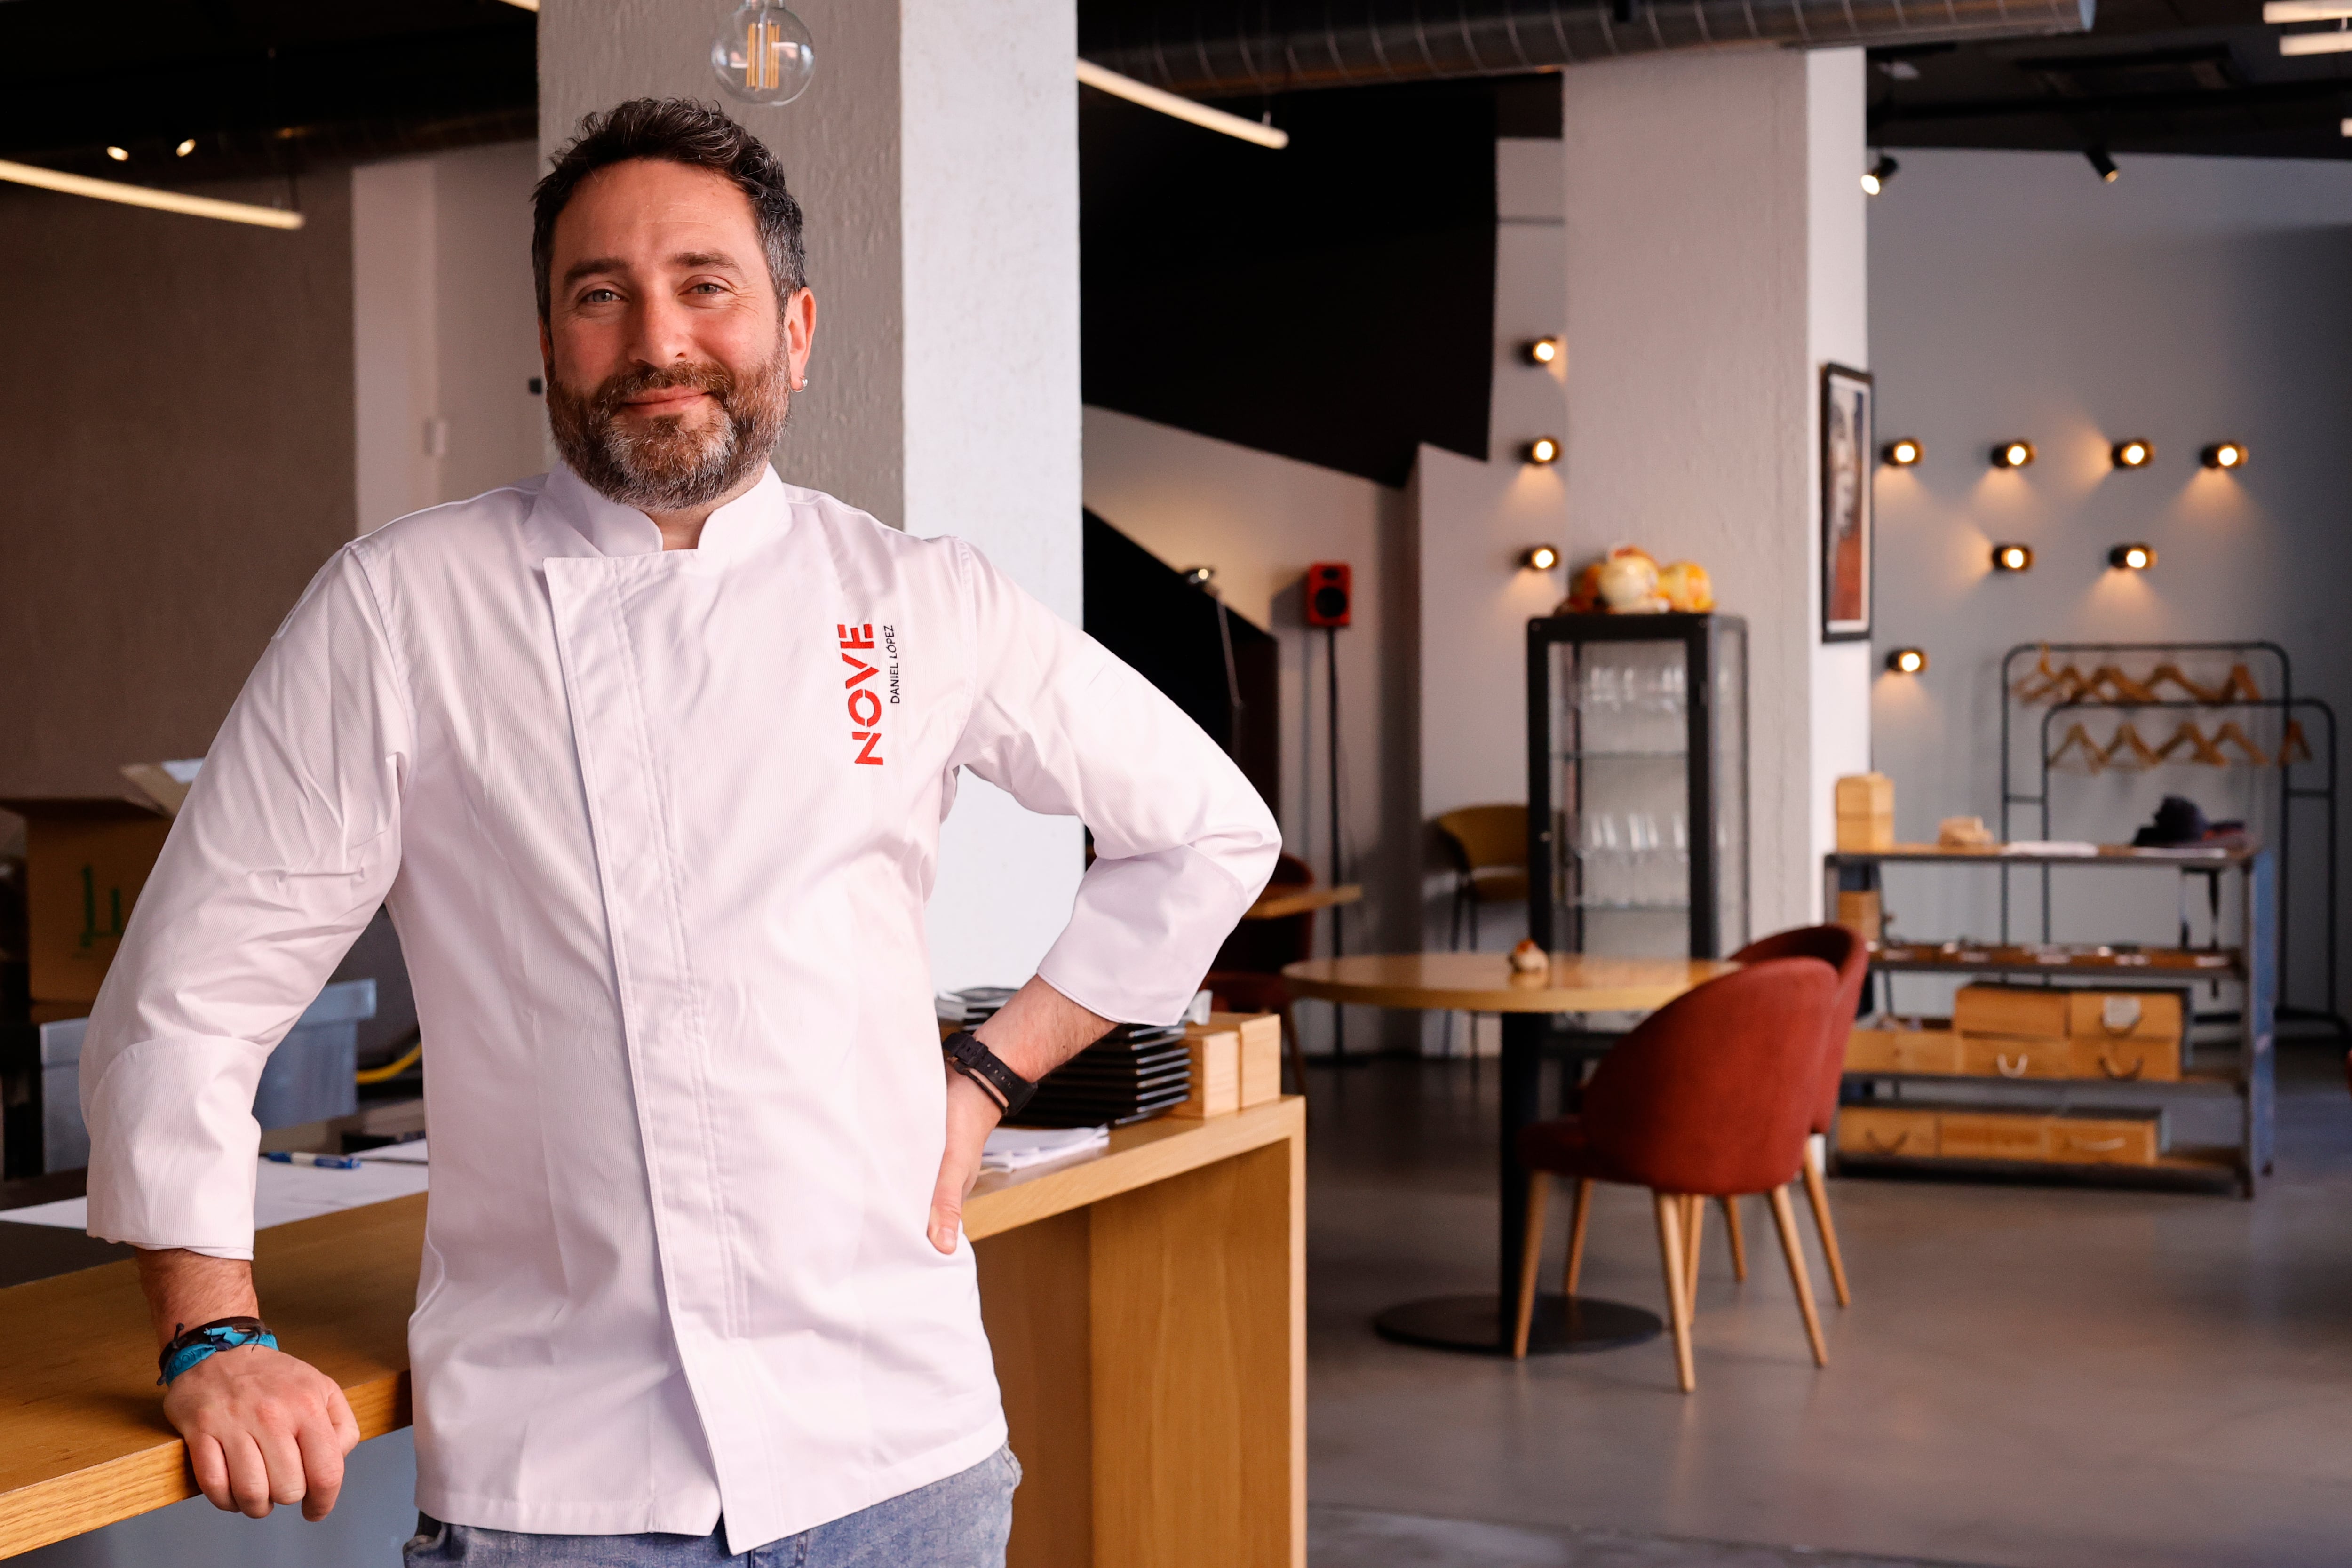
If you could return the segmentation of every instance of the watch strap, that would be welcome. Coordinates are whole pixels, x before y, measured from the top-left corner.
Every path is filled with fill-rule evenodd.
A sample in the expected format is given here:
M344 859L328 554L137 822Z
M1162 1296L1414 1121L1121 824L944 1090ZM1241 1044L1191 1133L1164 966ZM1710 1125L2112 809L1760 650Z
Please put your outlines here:
M216 1352L255 1343L274 1349L279 1345L276 1336L260 1319L247 1316L235 1316L219 1319L191 1328L177 1325L174 1336L159 1355L159 1384L168 1386L175 1378Z
M943 1040L941 1049L951 1067L979 1085L999 1107L1002 1115L1007 1119L1016 1114L1027 1104L1038 1086L1015 1073L970 1030L958 1030Z

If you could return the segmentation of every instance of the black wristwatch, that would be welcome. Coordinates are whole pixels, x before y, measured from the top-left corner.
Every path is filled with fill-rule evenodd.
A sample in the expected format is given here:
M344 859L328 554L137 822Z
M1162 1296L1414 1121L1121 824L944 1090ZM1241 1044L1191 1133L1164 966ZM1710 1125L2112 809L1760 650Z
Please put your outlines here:
M960 1030L948 1037L940 1047L948 1061L957 1071L975 1082L998 1105L1003 1117L1009 1118L1018 1113L1034 1095L1038 1085L1017 1075L970 1030Z

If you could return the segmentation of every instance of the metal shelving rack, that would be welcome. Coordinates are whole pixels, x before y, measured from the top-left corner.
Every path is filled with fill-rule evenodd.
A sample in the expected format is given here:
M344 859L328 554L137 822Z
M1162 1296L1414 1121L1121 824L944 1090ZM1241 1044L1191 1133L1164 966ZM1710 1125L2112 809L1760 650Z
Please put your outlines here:
M2281 1022L2325 1024L2336 1036L2352 1036L2352 1027L2340 1010L2338 986L2338 851L2336 720L2331 707L2321 699L2294 696L2292 662L2283 646L2265 640L2210 642L2102 642L2018 644L2007 651L2001 664L2000 753L2003 764L2000 838L2011 838L2013 807L2036 807L2039 836L2046 839L2053 832L2051 727L2069 714L2090 712L2275 711L2283 736L2287 720L2313 721L2323 732L2315 737L2309 723L2303 730L2310 761L2277 766L2275 830L2267 837L2277 856L2277 1017ZM2014 747L2015 714L2031 706L2018 696L2021 660L2067 658L2228 658L2234 663L2264 665L2277 696L2233 696L2220 701L2077 700L2045 706L2036 733L2033 788L2022 788ZM2325 942L2322 961L2321 1005L2297 1005L2288 996L2290 882L2298 862L2290 852L2296 804L2317 806L2322 814ZM2040 928L2044 942L2052 934L2049 868L2039 876ZM2011 878L2002 876L2000 889L2000 931L2005 942L2011 934ZM2317 770L2320 783L2297 784L2297 766Z
M2243 1196L2253 1197L2271 1169L2274 1120L2274 1017L2277 990L2276 882L2272 851L2252 847L2161 848L2104 847L2094 856L2009 852L1998 847L1960 849L1914 844L1881 851L1832 853L1825 857L1825 907L1834 909L1840 887L1876 879L1878 867L1892 863L1980 866L2006 870L2015 867L2100 868L2163 867L2238 874L2240 946L2200 949L2095 948L1920 942L1873 944L1873 972L2032 978L2047 984L2116 988L2222 981L2241 987L2233 1050L2198 1045L2192 1020L2184 1017L2183 1077L2178 1082L2040 1078L2025 1079L1870 1071L1846 1074L1846 1102L1901 1105L1906 1089L1925 1086L1987 1092L1986 1110L2061 1110L2086 1096L2102 1108L2123 1108L2154 1095L2157 1109L2179 1098L2233 1095L2240 1100L2237 1143L2169 1154L2155 1165L2091 1165L1840 1153L1840 1166L1890 1166L1966 1173L2074 1177L2106 1182L2207 1185L2233 1176Z

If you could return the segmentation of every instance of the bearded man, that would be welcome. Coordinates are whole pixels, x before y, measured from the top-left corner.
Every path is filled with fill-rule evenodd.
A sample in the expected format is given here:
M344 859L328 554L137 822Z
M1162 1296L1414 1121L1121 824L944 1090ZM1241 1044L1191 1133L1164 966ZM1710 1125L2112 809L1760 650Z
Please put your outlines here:
M955 539L910 539L769 468L815 327L796 205L770 152L714 109L642 100L588 119L537 190L533 252L551 421L564 463L550 475L394 521L341 549L291 611L223 726L143 895L91 1019L83 1057L92 1234L138 1246L175 1423L205 1496L223 1510L331 1509L356 1428L338 1388L268 1334L250 1279L256 1083L265 1060L380 902L389 906L407 956L425 1044L433 1192L411 1342L421 1522L409 1563L999 1564L1016 1482L960 1215L988 1131L1033 1082L1118 1020L1172 1023L1276 854L1275 824L1236 769L1171 702ZM1003 1010L940 1053L923 930L940 824L965 768L1040 811L1083 816L1096 847L1066 931Z

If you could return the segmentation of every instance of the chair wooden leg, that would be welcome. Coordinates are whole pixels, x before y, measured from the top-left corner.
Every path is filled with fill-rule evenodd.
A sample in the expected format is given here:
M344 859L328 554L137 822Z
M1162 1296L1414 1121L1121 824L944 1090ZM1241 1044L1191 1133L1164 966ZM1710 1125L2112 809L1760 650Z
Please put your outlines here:
M1684 1239L1681 1215L1684 1205L1680 1196L1659 1193L1653 1195L1676 1360L1678 1387L1685 1394L1695 1391L1695 1372L1691 1345L1691 1318L1684 1290L1685 1274Z
M1572 1298L1577 1294L1594 1183L1590 1178L1579 1178L1574 1189L1568 1255L1563 1287L1563 1295Z
M1547 1198L1550 1184L1544 1172L1530 1173L1518 1291L1513 1353L1515 1359L1524 1359L1527 1355L1537 1289Z
M1723 1211L1736 1281L1744 1283L1748 1274L1743 1225L1737 1195L1726 1194L1719 1201Z
M1826 1350L1787 1185L1773 1189L1770 1199L1776 1226L1816 1366L1826 1366Z
M1696 1195L1687 1195L1682 1199L1685 1237L1685 1299L1690 1314L1695 1319L1706 1205L1704 1198Z
M1850 1290L1829 1205L1821 1162L1819 1136L1808 1140L1802 1173L1807 1194L1826 1260L1837 1303L1842 1309L1850 1305Z

